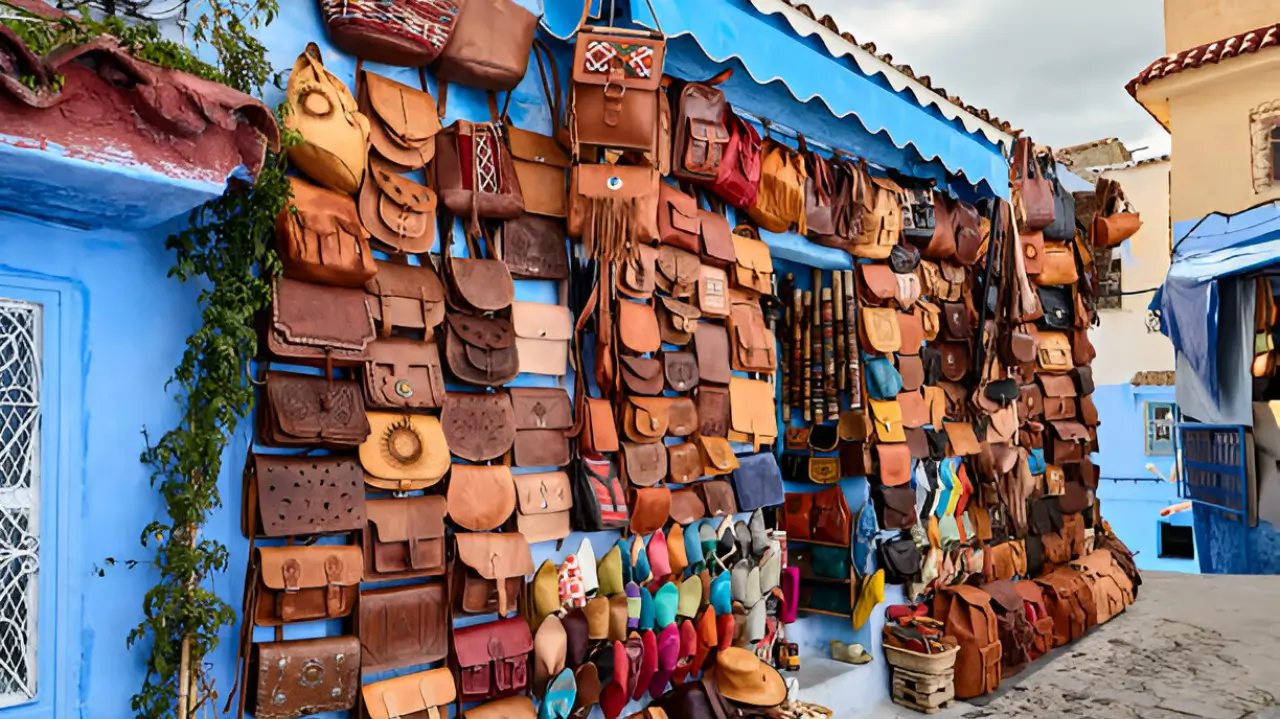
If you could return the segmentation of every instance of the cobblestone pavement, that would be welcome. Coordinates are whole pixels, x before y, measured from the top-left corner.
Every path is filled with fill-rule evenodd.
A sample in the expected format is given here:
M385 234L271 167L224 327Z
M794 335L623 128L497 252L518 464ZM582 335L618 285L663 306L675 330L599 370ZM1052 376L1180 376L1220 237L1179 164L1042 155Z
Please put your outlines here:
M960 702L934 716L938 719L982 719L1070 717L1074 719L1280 719L1280 577L1205 576L1147 573L1136 603L1123 614L1003 684L994 698L980 706ZM921 715L894 705L892 713L873 713L898 719L920 719Z

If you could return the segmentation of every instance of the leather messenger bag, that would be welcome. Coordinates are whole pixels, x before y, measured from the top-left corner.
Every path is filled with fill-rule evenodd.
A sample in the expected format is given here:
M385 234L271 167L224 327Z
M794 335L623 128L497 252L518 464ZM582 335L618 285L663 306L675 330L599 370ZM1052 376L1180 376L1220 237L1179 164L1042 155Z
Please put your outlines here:
M298 178L290 178L293 198L277 217L276 224L277 251L286 276L298 280L333 286L360 287L375 274L376 269L368 241L368 234L360 223L354 203L349 196L311 185Z
M561 467L570 463L569 433L574 424L572 403L564 390L557 388L511 388L510 393L514 413L516 430L514 448L514 464L520 467Z
M528 543L519 532L500 533L456 533L458 568L455 584L459 608L463 613L476 614L497 613L504 617L517 610L527 576L535 573Z
M441 419L445 435L452 453L461 458L474 462L483 462L496 459L507 453L514 446L517 425L510 397L505 393L454 393L448 393Z
M362 688L365 710L369 719L399 719L403 717L422 717L430 719L448 716L449 705L456 700L457 694L452 673L448 668L439 668L391 678L366 685ZM367 653L362 668L366 672L380 671L369 669ZM444 644L445 628L440 628L440 642ZM426 661L416 661L411 664L422 664Z
M368 673L376 673L443 660L447 655L448 608L444 582L437 582L361 592L360 615L361 671ZM446 671L450 693L453 688L452 679ZM374 685L364 688L367 700Z
M324 713L350 710L355 706L360 685L360 642L354 635L313 639L257 643L252 645L248 673L254 687L245 691L246 710L258 719L290 719Z
M265 347L272 357L299 364L336 366L363 364L368 358L367 346L376 337L370 309L361 290L348 287L331 287L280 277L275 280L271 305L265 312Z
M365 523L366 506L363 487L363 474L358 463L347 457L332 456L300 457L280 455L251 454L246 463L244 478L244 512L242 516L242 531L246 537L282 537L362 530Z
M528 692L531 684L530 668L533 649L533 639L529 625L523 617L514 618L453 630L455 657L458 667L459 701L466 702L496 699Z
M518 504L517 525L519 531L529 543L536 543L564 539L571 533L571 511L573 504L572 486L568 475L563 472L521 474L515 477Z
M264 445L281 447L316 446L328 448L355 448L369 436L371 428L364 410L359 387L354 380L337 380L318 376L272 371L267 371L263 394L263 406L258 410L259 439Z
M367 501L368 527L364 540L365 574L370 581L417 578L443 575L445 571L445 517L447 513L446 499L438 494L390 499L372 499Z
M360 583L363 577L363 562L360 547L348 545L318 545L314 546L260 547L255 550L255 566L257 578L254 620L258 626L278 626L283 624L317 620L342 618L351 614L355 607Z

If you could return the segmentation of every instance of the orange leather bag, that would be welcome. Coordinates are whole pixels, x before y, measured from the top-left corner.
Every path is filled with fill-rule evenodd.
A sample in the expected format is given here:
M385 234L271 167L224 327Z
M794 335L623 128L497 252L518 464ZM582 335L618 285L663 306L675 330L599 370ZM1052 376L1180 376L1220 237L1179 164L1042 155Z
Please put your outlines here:
M999 639L997 617L992 607L990 595L975 587L960 585L939 590L934 598L933 617L945 623L947 634L957 641L959 648L954 670L955 697L963 699L976 697L996 690L1002 678L1002 647Z

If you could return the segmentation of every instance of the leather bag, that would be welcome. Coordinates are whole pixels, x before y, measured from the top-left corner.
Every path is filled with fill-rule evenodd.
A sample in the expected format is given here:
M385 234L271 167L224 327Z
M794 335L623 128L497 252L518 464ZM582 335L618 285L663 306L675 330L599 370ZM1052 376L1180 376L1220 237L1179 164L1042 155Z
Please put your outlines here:
M682 346L688 344L692 339L694 330L698 327L698 321L702 316L702 312L699 308L687 303L666 297L659 297L659 302L656 306L660 333L662 342Z
M435 191L397 173L399 169L371 152L369 159L369 167L360 192L359 203L361 221L375 239L395 253L426 253L433 247L436 237L436 214L438 199Z
M519 360L519 372L526 373L561 376L567 373L570 344L573 334L573 315L567 306L527 302L513 302L512 307L512 324L516 338L515 343Z
M448 607L444 583L437 582L384 589L368 590L361 593L359 626L361 650L361 671L371 673L378 673L442 660L448 655ZM453 681L447 670L435 670L444 672L448 697L453 695ZM370 690L376 684L365 688L366 705L373 709L376 705L369 705L370 694L377 696L380 692Z
M570 119L573 124L575 142L580 146L595 146L655 154L657 149L660 121L660 88L664 66L666 43L662 33L611 27L579 26L575 40L575 51L571 77Z
M261 454L251 454L244 471L244 507L241 529L245 537L283 537L354 531L364 527L366 513L364 493L362 488L363 474L358 464L349 458L333 456L307 457Z
M659 204L658 225L661 242L697 255L701 252L701 221L696 198L682 192L674 186L663 183L659 191Z
M807 234L805 206L805 187L807 176L802 155L771 139L766 139L762 145L761 177L755 203L748 208L748 215L763 229L777 233L787 232L794 224L800 234Z
M506 616L517 610L526 576L534 573L529 547L523 536L518 533L459 533L454 536L457 544L458 576L455 586L459 596L459 608L464 612L472 614L497 613L501 616Z
M1073 367L1070 341L1065 333L1039 331L1037 335L1037 349L1036 360L1038 369L1043 372L1056 372L1060 373L1069 372Z
M433 164L436 189L439 199L452 215L468 221L470 232L480 232L475 221L482 218L509 220L517 219L525 211L522 191L509 150L504 128L498 120L495 105L489 122L481 124L459 119L436 134L436 157ZM510 0L480 0L483 1L510 2Z
M569 212L567 227L569 236L581 240L586 256L607 258L627 256L626 246L657 243L659 236L657 224L659 200L660 178L658 171L651 166L628 166L609 164L576 164L570 169Z
M666 478L668 474L668 452L666 446L660 443L642 443L624 442L622 446L623 464L627 482L633 486L646 487L654 486Z
M806 168L805 199L806 229L809 234L820 236L829 236L835 233L835 225L833 211L833 196L836 190L835 177L827 161L816 153L807 150L802 136L799 141Z
M266 374L263 406L258 409L259 439L264 445L281 447L318 446L328 448L352 448L360 445L369 436L371 429L361 400L359 387L354 380L333 380L318 376L269 371Z
M1023 224L1027 230L1042 230L1054 223L1055 213L1054 194L1053 187L1042 171L1034 155L1033 144L1030 138L1024 137L1018 139L1014 152L1014 162L1012 168L1013 181L1020 194L1022 201Z
M608 399L584 397L585 413L583 429L579 437L580 450L587 453L616 453L620 447L614 417L614 410Z
M734 246L735 262L733 277L735 287L743 292L752 291L766 296L773 294L774 269L771 254L768 245L760 241L755 230L749 226L739 225L733 232L732 238Z
M569 278L569 268L564 225L559 219L527 213L518 218L504 222L502 230L503 258L512 277L546 280L564 280ZM516 165L518 173L522 163L517 160Z
M730 441L750 442L757 452L762 445L771 445L775 443L779 434L775 395L772 385L768 381L748 379L734 376L730 382L730 427L727 436Z
M444 478L451 465L451 455L440 420L436 416L387 412L369 412L368 417L371 428L370 437L360 447L360 459L365 471L364 480L370 487L379 490L404 492L423 489L434 485Z
M718 176L731 136L725 122L727 103L723 92L711 83L687 82L674 85L671 92L676 108L671 175L678 179L693 182L714 181Z
M876 509L876 514L880 521L881 529L909 531L918 521L915 492L910 486L891 487L883 485L873 486L871 497Z
M923 558L914 541L908 536L900 536L894 539L879 542L877 548L879 564L885 571L885 583L892 585L904 585L910 583L921 573Z
M450 517L454 523L463 528L476 532L486 532L500 528L511 516L517 505L517 493L511 469L504 465L458 465L453 466L448 488L448 500Z
M365 685L362 690L365 710L369 719L398 719L402 717L422 717L430 719L447 716L449 705L455 701L457 696L452 673L447 667L399 676ZM441 633L442 641L445 635L442 627Z
M860 309L863 348L868 352L878 354L887 354L899 351L901 347L902 338L896 310L889 308L864 307Z
M573 515L575 528L584 531L598 531L620 529L628 525L630 516L625 489L619 475L616 465L609 459L601 455L586 454L579 458L575 475Z
M365 363L363 388L366 407L374 409L414 411L442 407L445 396L445 381L437 344L433 341L427 342L395 337L375 340L368 345L369 360Z
M694 440L698 447L703 461L702 476L717 476L728 475L740 465L728 440L724 438L699 435Z
M411 87L363 69L361 61L357 61L357 97L360 110L371 122L370 141L379 158L400 171L412 171L423 167L435 156L434 136L441 129L436 102L424 89Z
M861 281L859 286L860 296L864 303L875 306L885 306L896 297L897 283L896 275L889 266L882 264L858 264Z
M869 182L863 195L863 213L861 231L852 249L854 256L875 260L883 260L888 258L894 246L899 243L903 225L902 210L904 191L892 179L868 176Z
M278 626L284 624L326 619L336 619L348 616L355 608L363 566L360 547L348 545L318 545L312 546L256 547L255 561L258 572L256 608L254 619L256 626Z
M388 6L372 0L322 0L320 8L329 36L335 46L344 52L370 62L405 67L423 67L435 60L448 43L453 31L461 3L457 0L418 0Z
M522 388L509 389L516 429L514 444L514 464L519 467L560 467L569 464L571 458L569 446L569 433L574 425L572 404L565 390L557 388Z
M729 328L733 339L734 350L730 356L730 364L734 371L772 373L777 369L776 340L772 331L768 328L758 299L753 295L735 292L731 296Z
M699 482L694 485L694 489L702 499L707 509L708 515L712 517L721 516L731 516L739 512L731 484L728 480L717 479Z
M516 617L453 630L455 657L458 667L458 701L465 702L491 700L528 692L530 688L530 662L533 651L533 639L529 626L523 618Z
M360 687L360 641L352 635L303 640L254 643L247 673L252 678L253 689L246 688L246 709L256 717L263 719L291 719L329 712L350 710L354 707Z
M276 248L285 276L306 282L343 287L360 287L377 272L368 242L369 234L360 223L355 204L349 196L312 185L296 177L290 179L292 198L276 217Z
M765 507L780 506L784 500L784 491L781 474L775 455L771 452L762 452L739 458L739 466L732 474L732 482L736 497L738 509L743 512L752 511Z
M656 352L661 348L661 335L654 309L651 304L618 300L616 320L618 331L618 340L624 349L637 354L644 354Z
M697 324L694 334L694 348L698 359L700 383L729 384L732 374L730 363L729 336L725 327L711 322L702 322Z
M701 479L703 466L700 452L695 442L685 442L677 445L670 445L665 448L668 455L668 480L675 483L689 483Z
M478 386L500 386L512 381L519 373L519 359L514 330L511 321L503 318L492 318L452 312L447 315L446 330L446 361L451 372L461 381Z
M347 87L324 67L319 48L315 43L308 43L303 53L298 56L289 78L285 97L291 111L284 118L285 129L297 132L302 140L288 150L290 164L324 187L348 195L354 194L363 182L370 131L370 122L357 108L357 102Z
M353 288L323 286L279 276L274 283L271 305L266 316L266 349L272 357L301 364L321 364L334 366L363 364L368 358L367 345L376 337L373 322L364 292Z
M694 296L697 284L701 277L701 263L697 255L669 245L663 245L659 250L656 282L658 289L675 299L688 299Z
M618 273L617 287L619 292L628 297L646 301L652 299L657 285L657 266L660 250L648 245L638 245L633 254L625 259Z
M722 270L735 265L736 252L727 218L720 214L703 210L699 210L701 246L702 257L704 262Z
M1052 186L1054 207L1054 221L1043 230L1046 240L1069 243L1074 241L1076 221L1075 202L1073 194L1062 186L1057 175L1056 162L1052 149L1046 148L1045 153L1038 158L1042 172Z
M449 392L440 418L450 449L455 456L474 462L483 462L497 459L512 449L515 441L517 423L510 397L505 393L463 393Z
M762 171L763 150L761 138L753 126L726 108L725 123L729 133L729 141L724 149L722 158L715 180L707 186L709 190L736 208L743 209L753 206L757 197Z
M446 499L438 494L390 499L368 499L368 527L364 544L365 575L368 580L374 581L417 578L442 575L445 571L445 530L444 519L448 511Z
M688 490L686 491L672 491L670 515L672 521L679 525L687 527L706 516L706 508L696 491Z
M664 385L663 362L654 358L634 357L623 355L619 357L623 386L629 394L649 396L655 396L663 394Z
M514 168L520 181L526 213L552 218L566 218L568 213L567 172L572 163L571 155L553 137L514 127L508 127L508 136ZM533 46L545 98L554 124L562 116L560 78L553 55L548 47L540 41L534 41Z
M572 486L568 475L562 471L547 473L523 474L514 476L518 503L517 526L519 532L530 544L567 538L571 531L571 511L573 503Z
M955 667L955 689L957 698L972 698L995 691L1002 679L1002 653L998 630L998 622L990 595L975 587L962 585L940 589L934 597L932 616L945 623L948 634L956 639L959 646Z
M490 91L511 91L525 76L537 26L537 17L511 0L468 0L461 4L452 36L437 59L435 70L438 79Z
M629 499L631 507L630 532L636 535L646 535L658 531L668 520L671 510L671 491L665 487L641 487L631 489Z
M730 299L727 273L723 269L704 264L699 268L698 293L697 299L699 308L705 316L719 318L728 317L730 313Z
M1076 265L1074 252L1069 244L1056 243L1045 243L1044 250L1044 257L1041 272L1033 278L1037 285L1047 286L1074 285L1079 279Z
M378 273L363 286L369 297L367 301L381 338L390 338L394 330L400 329L423 333L430 340L435 328L443 322L445 315L445 290L432 264L416 265L380 261L376 264Z
M695 394L696 410L699 421L699 429L697 434L710 437L727 437L730 411L729 404L729 392L727 388L711 386L701 382Z
M676 392L685 392L690 391L697 387L699 380L697 360L692 352L663 351L662 358L663 373L666 379L667 388Z

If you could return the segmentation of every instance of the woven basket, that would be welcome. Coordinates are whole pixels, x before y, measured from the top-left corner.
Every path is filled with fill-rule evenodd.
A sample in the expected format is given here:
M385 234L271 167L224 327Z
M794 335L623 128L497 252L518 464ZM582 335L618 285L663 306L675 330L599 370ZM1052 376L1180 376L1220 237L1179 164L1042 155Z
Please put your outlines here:
M940 674L954 667L959 647L951 647L937 654L924 654L887 645L883 646L888 663L892 666L922 674Z
M787 701L780 706L767 711L766 715L772 719L831 719L835 716L833 711L823 706L801 701Z

